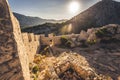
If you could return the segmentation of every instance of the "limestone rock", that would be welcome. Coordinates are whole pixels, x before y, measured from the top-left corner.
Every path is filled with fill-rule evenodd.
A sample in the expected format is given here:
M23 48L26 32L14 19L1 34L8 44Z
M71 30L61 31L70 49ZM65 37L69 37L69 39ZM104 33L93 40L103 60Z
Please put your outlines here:
M108 24L110 25L106 25L105 27L109 33L110 32L111 34L115 34L117 31L117 26L119 25L115 24Z
M88 40L93 41L97 39L97 37L95 33L93 33L89 35Z
M75 43L72 42L71 44L71 48L72 48L76 47Z
M78 41L85 40L87 40L88 36L87 32L86 32L82 30L78 38Z
M87 30L87 34L89 34L89 35L95 32L96 30L96 28L92 28Z

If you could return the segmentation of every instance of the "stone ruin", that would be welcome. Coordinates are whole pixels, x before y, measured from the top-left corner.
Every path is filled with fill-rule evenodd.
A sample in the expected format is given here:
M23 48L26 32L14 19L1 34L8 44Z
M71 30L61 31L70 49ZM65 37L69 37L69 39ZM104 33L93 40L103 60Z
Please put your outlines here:
M60 38L62 37L60 36L54 36L51 34L50 33L48 37L45 37L45 35L35 35L32 33L21 33L20 28L19 22L17 20L14 16L9 7L8 2L7 0L0 0L0 80L30 80L30 74L29 67L29 63L33 62L34 56L37 52L38 54L41 46L42 45L50 45L49 41L52 39L54 43L54 45L58 45L61 44ZM79 72L82 72L81 68L78 67L76 63L73 62L75 61L69 61L66 63L62 65L66 67L63 67L61 72L58 71L61 70L61 65L56 67L56 72L61 79L64 80L65 77L66 79L66 74L69 73L71 73L68 75L73 75L73 74L77 77L73 77L77 80L81 79L82 80L81 75L83 75ZM93 29L88 29L88 31L87 32L83 31L79 34L63 35L64 36L71 39L74 43L76 38L79 38L78 41L81 40L85 40L90 39L88 40L96 39L95 32L98 29L91 28ZM117 32L117 35L113 36L116 38L120 39L120 26ZM114 32L113 29L109 28L111 32L115 33ZM115 25L108 25L108 27L111 26L117 26ZM78 44L77 42L76 44ZM78 60L77 62L79 62ZM78 78L79 76L79 79Z
M30 67L26 65L29 65L28 55L26 53L25 47L23 43L20 29L19 23L15 17L13 15L9 7L8 2L7 0L0 0L0 80L30 80L29 68Z

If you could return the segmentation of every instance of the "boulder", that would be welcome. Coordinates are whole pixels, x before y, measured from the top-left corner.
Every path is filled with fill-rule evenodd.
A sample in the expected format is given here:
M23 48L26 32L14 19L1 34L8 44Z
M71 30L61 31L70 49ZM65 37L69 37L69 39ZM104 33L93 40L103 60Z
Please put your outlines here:
M118 24L110 24L105 26L108 32L112 34L115 34L116 33L117 25Z
M87 34L90 34L96 31L96 28L92 28L87 30Z
M89 35L87 34L88 33L82 30L78 38L78 41L84 40L88 40L87 39Z
M97 37L95 33L93 33L89 35L88 40L92 41L97 39Z

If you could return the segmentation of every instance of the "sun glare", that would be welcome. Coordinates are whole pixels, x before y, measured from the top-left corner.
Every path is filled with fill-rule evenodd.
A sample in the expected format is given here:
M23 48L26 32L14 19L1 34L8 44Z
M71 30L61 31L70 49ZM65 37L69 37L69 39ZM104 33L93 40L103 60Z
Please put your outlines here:
M76 1L72 1L69 5L69 11L72 13L77 13L79 11L80 7L80 6L79 2Z

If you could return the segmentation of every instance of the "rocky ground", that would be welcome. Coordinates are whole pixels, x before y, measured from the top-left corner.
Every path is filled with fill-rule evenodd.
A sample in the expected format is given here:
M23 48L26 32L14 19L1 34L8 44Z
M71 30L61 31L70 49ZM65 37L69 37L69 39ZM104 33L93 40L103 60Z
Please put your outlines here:
M110 46L105 45L101 45L101 48L95 47L97 46L92 46L89 48L82 48L78 47L73 49L73 50L69 52L69 49L67 53L65 51L57 57L48 57L38 56L40 57L44 57L39 60L43 62L37 63L37 65L39 68L37 73L38 77L37 75L38 80L119 80L120 78L120 47L119 49L120 44L118 45L117 46L115 45L114 44L113 49L108 49L112 47L109 45ZM35 64L33 65L36 65L36 61ZM64 51L64 49L62 50ZM107 48L104 48L105 47Z
M81 32L80 36L75 39L72 42L71 40L71 45L69 45L69 48L64 46L65 47L62 47L54 46L47 50L53 50L52 52L50 51L47 53L50 54L52 53L52 55L42 55L38 54L35 56L34 63L31 63L30 66L31 74L31 78L35 80L120 80L120 37L120 26L114 25L109 25L101 28L91 29L88 30L87 33L84 31ZM79 41L80 43L79 47L78 44L76 45ZM74 46L70 46L73 45L74 43Z

